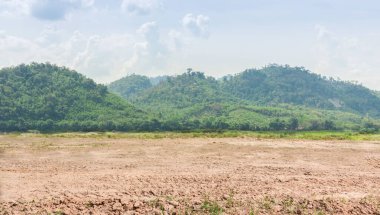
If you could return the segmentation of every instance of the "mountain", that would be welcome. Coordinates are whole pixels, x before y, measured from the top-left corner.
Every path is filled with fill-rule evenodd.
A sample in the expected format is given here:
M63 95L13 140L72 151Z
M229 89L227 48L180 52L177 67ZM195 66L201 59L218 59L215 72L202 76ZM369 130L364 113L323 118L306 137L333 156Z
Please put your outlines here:
M149 78L150 82L151 82L152 86L155 86L162 82L167 80L169 77L170 76L165 76L166 75L162 76L158 76Z
M63 67L59 67L51 64L41 64L33 63L29 65L20 65L15 67L5 68L0 70L0 131L10 131L17 130L21 131L30 130L53 131L85 131L108 130L131 130L136 128L136 125L140 125L147 117L145 113L137 109L122 99L108 92L105 86L97 84L93 81L76 72Z
M357 84L330 79L311 73L303 68L285 66L272 65L259 69L250 69L231 77L224 78L223 85L224 90L229 92L236 97L254 102L260 104L273 106L282 103L298 105L321 109L336 110L340 110L359 114L364 116L368 114L373 117L380 118L380 99L369 89Z
M377 95L380 99L380 91L374 91L375 95Z
M181 75L152 78L136 75L130 75L109 85L110 93L106 86L100 85L80 74L64 67L59 67L48 63L44 64L33 63L28 65L0 69L0 132L36 130L47 132L72 131L155 131L159 130L172 131L197 130L339 130L347 129L352 130L377 131L380 127L380 121L374 118L376 114L378 98L373 91L358 85L322 78L301 68L277 67L271 68L267 67L260 70L249 70L234 76L227 76L219 80L206 76L200 72L189 71ZM361 102L355 106L352 101Z
M108 85L108 89L112 92L121 96L124 98L129 99L133 99L133 97L137 94L154 86L156 86L162 82L167 80L170 76L160 76L148 78L148 77L140 75L139 75L134 74L127 76L116 81L115 81Z
M260 82L260 79L255 77L251 79L239 75L233 76L228 76L219 80L212 77L206 77L203 73L190 71L181 75L169 77L155 86L144 89L125 98L130 102L142 109L155 115L162 124L162 129L167 130L210 129L258 130L309 129L317 130L320 129L357 129L364 123L365 119L361 115L325 108L327 109L318 108L302 104L288 103L282 101L274 102L265 99L265 93L269 92L264 90L255 99L245 95L252 92L248 90L241 90L245 93L241 95L234 89L240 84L243 89L248 88L250 83ZM124 79L134 79L134 76L128 76ZM309 72L304 77L310 77ZM310 81L306 79L305 82Z
M148 77L144 76L138 75L133 74L133 75L128 76L111 83L108 87L109 90L127 99L129 99L135 95L135 94L145 90L152 87L153 85Z
M135 102L141 104L145 104L159 106L162 104L177 108L186 108L195 104L208 103L214 103L237 100L222 90L219 82L212 77L206 77L202 72L189 72L173 77L169 77L155 86L146 90L142 93L138 93Z

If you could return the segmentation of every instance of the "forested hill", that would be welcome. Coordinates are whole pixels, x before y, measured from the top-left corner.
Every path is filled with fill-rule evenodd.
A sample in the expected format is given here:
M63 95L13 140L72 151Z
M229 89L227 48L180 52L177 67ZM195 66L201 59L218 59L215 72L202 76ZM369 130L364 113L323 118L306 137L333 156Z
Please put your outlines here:
M111 90L127 99L124 99L108 91L107 87L97 84L93 81L74 71L47 63L43 64L32 63L32 64L0 69L0 132L36 130L48 132L67 131L155 131L159 130L170 131L197 130L328 130L343 129L373 131L380 129L380 120L372 117L379 116L379 97L366 88L349 83L326 79L310 73L304 69L276 66L266 67L260 70L248 70L242 73L217 80L200 72L189 71L181 75L152 78L136 75L128 76L110 85Z
M157 107L163 105L178 108L187 108L194 105L216 103L222 103L230 101L235 101L239 100L234 98L228 93L223 91L221 86L217 80L212 77L206 77L202 72L189 72L173 77L169 77L155 86L138 93L134 97L134 102L139 104L150 105Z
M376 93L362 86L348 82L339 81L312 73L302 68L285 66L272 65L259 69L251 69L235 75L226 76L218 81L211 77L205 77L203 73L195 72L186 73L182 75L173 77L169 77L156 86L149 83L149 78L142 76L128 76L110 85L110 90L121 95L125 98L137 103L146 105L153 104L157 106L163 103L180 107L202 102L221 102L238 101L263 106L277 106L280 104L288 104L309 107L318 109L343 111L371 117L380 118L380 98ZM145 81L142 86L137 78ZM129 93L126 97L125 90ZM131 88L140 90L130 90Z
M148 77L144 76L138 75L133 74L133 75L128 76L111 83L108 87L111 91L127 99L131 99L133 97L137 94L147 89L152 87L153 85Z
M273 105L280 103L286 103L311 107L322 109L339 110L347 111L364 115L370 114L370 116L380 118L380 100L373 91L360 85L355 84L348 82L339 81L329 78L329 79L316 74L311 73L303 68L285 66L272 65L259 69L253 69L245 71L229 78L225 78L223 84L225 90L232 93L236 97L256 102L260 104Z
M375 91L375 93L380 99L380 91Z
M74 130L92 131L101 130L126 130L135 129L138 124L146 118L145 114L132 106L122 99L108 92L106 87L98 84L78 73L65 68L49 64L41 64L33 63L29 65L22 65L15 67L0 69L0 131L15 130L67 131Z
M294 76L298 77L297 72L301 73L305 77L293 78L295 82L305 79L303 85L299 84L294 92L286 87L293 87L294 83L281 83L270 77L268 71L269 80L243 77L252 71L248 71L234 76L227 76L219 80L212 77L206 77L203 73L191 71L175 76L167 77L156 85L148 82L148 77L134 75L128 76L110 85L110 90L123 96L130 102L140 108L154 115L161 123L161 129L166 130L217 129L250 130L280 130L309 129L313 130L330 129L360 129L369 119L354 113L349 113L338 108L304 103L312 95L322 101L324 97L316 95L323 94L309 89L301 99L299 103L289 100L276 100L276 96L298 97L289 92L296 94L296 90L305 90L310 86L305 83L318 77L320 87L326 90L333 84L332 80L325 80L296 67ZM271 95L270 87L274 90L287 89L290 94ZM253 86L263 84L261 91L250 90L249 86L256 90ZM255 71L253 76L258 75L267 74ZM241 84L242 92L236 91ZM266 94L271 97L266 100ZM335 82L339 85L346 83ZM356 86L360 89L366 88ZM281 87L277 88L278 83Z

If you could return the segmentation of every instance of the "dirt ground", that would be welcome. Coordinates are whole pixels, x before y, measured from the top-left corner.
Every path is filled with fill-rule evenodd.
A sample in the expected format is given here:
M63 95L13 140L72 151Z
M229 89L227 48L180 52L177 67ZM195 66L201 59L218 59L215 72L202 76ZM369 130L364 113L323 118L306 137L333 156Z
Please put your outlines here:
M0 214L380 214L380 142L273 140L261 140L250 138L236 138L208 139L204 138L143 140L138 139L76 138L43 138L23 136L0 136Z

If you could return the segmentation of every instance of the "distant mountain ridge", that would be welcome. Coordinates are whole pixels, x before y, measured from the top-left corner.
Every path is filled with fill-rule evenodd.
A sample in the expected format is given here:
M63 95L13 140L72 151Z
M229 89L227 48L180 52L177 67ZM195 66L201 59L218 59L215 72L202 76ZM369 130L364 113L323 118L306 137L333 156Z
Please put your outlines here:
M134 74L131 75L126 77L125 77L113 82L108 86L109 90L123 97L123 98L130 99L136 95L137 94L143 91L152 87L153 87L153 85L151 81L148 77Z
M290 129L291 121L299 123L296 128L318 129L345 128L356 128L365 123L367 116L377 117L379 113L376 105L380 100L369 89L354 84L327 79L311 73L302 68L293 68L285 66L272 66L257 70L248 70L234 76L229 75L218 80L212 77L206 77L203 73L191 71L178 76L170 76L165 80L154 86L152 84L148 87L126 86L125 89L138 88L143 90L129 94L125 98L137 107L153 114L164 123L175 125L165 129L182 128L199 128L246 129L263 130ZM133 81L142 77L128 76L122 79L126 83L138 84L140 81ZM108 88L113 92L122 95L112 84ZM353 101L361 101L357 106ZM122 84L118 86L123 88Z
M146 84L142 87L133 86L137 88L141 91L135 91L127 96L123 96L123 92L114 87L117 82L120 88L129 89L130 87L126 81L124 85L119 82L129 80L132 85L138 85L139 83L136 76L128 76L109 85L109 90L116 93L127 99L133 98L138 103L152 103L155 99L156 103L165 102L170 104L184 100L182 104L196 103L201 101L195 99L199 96L203 100L246 101L257 105L276 106L280 104L291 104L320 109L345 111L350 112L364 116L368 115L373 117L380 118L380 99L377 93L360 85L349 82L338 81L331 78L329 79L313 73L303 68L284 66L272 65L259 69L251 69L235 75L226 76L218 80L211 77L207 77L202 73L197 72L187 73L173 77L169 77L160 84L155 86ZM194 81L198 82L203 79L207 80L198 85L199 89L194 88ZM201 88L209 88L206 94L201 94ZM149 77L138 76L138 79L143 79L148 83ZM197 80L186 78L191 76L201 78ZM158 100L158 94L167 98Z
M27 65L23 64L18 66L0 69L0 132L36 130L46 132L89 131L188 131L253 130L258 131L275 130L351 130L371 132L380 130L380 121L377 117L379 98L375 91L350 83L331 80L310 73L304 69L276 66L266 67L260 70L248 70L234 76L227 76L218 80L203 73L189 70L182 75L153 78L137 75L131 75L112 83L108 87L98 84L75 71L47 63L43 64L34 63Z
M380 99L380 91L374 91L375 95L377 95Z
M302 105L315 108L323 109L347 111L363 115L369 114L370 116L380 118L380 99L371 90L360 85L354 84L350 82L337 81L332 78L328 79L299 67L280 66L276 65L271 65L260 69L255 69L247 70L228 79L223 83L225 90L231 92L234 96L262 104L266 104L273 105L281 103L285 103L297 105Z

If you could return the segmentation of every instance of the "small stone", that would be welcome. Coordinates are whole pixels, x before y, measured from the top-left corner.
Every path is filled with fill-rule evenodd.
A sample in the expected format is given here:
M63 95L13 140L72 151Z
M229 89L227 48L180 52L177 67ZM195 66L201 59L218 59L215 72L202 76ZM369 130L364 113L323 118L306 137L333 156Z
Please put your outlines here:
M276 212L280 212L282 209L282 207L278 205L274 207L274 211Z
M198 211L202 210L201 209L201 205L194 205L192 206L193 210Z
M179 203L176 201L171 201L168 203L175 207L179 206Z
M157 215L161 215L162 213L162 211L156 208L156 209L153 210L153 214Z
M139 208L143 205L142 204L140 201L136 201L138 202L135 202L133 206L135 210L136 209Z
M194 199L193 202L194 205L201 205L202 203L203 202L199 199Z
M120 202L124 205L128 205L129 201L129 199L127 198L121 198Z
M166 211L172 211L174 208L174 206L169 204L164 207Z
M112 208L114 211L122 211L123 209L123 207L121 203L119 202L118 202L114 204Z

